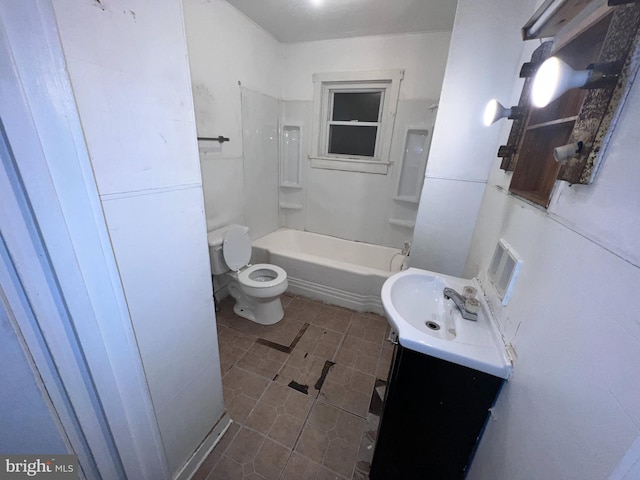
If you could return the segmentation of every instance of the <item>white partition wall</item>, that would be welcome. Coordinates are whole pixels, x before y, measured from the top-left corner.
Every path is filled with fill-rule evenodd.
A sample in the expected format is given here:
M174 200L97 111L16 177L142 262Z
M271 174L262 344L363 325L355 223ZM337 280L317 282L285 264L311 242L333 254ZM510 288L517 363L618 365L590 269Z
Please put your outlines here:
M482 123L482 112L487 101L496 96L509 98L520 67L519 62L523 46L519 29L530 16L536 2L532 0L481 2L470 0L459 0L443 84L438 115L434 130L424 186L422 191L415 229L410 265L457 276L462 274L478 215L479 207L491 166L497 152L498 139L501 133L500 124L488 129Z
M71 82L128 307L139 348L171 476L189 475L194 453L207 442L224 411L209 266L202 184L199 162L181 0L130 3L122 1L77 3L71 0L54 0L53 4Z

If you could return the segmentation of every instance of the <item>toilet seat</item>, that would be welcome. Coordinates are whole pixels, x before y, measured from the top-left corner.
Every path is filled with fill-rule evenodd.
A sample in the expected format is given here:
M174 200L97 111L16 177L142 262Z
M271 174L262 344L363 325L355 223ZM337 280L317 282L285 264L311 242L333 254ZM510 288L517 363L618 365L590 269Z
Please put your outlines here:
M237 315L261 325L272 325L280 321L284 316L284 311L280 297L288 288L287 272L280 267L264 263L253 265L249 264L252 253L252 246L248 231L248 227L234 224L219 228L208 233L208 239L210 254L211 273L215 275L225 275L227 279L226 285L229 295L236 301L232 311Z
M240 270L237 277L238 280L242 285L253 288L267 288L279 285L288 278L285 270L275 265L267 264L256 264Z
M263 264L249 265L251 253L251 241L246 229L240 226L232 226L226 233L224 237L222 253L226 264L233 272L238 281L241 285L250 289L257 289L266 292L269 288L281 286L287 279L287 275L285 270L275 265L267 264Z

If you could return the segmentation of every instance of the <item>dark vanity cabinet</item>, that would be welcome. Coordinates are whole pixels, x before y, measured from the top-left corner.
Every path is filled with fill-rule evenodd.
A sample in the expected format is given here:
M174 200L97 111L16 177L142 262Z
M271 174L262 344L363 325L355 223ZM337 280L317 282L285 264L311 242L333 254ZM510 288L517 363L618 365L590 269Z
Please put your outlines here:
M379 429L370 475L371 480L418 480L461 479L465 477L486 421L504 380L491 375L407 349L397 343L388 383L384 409Z

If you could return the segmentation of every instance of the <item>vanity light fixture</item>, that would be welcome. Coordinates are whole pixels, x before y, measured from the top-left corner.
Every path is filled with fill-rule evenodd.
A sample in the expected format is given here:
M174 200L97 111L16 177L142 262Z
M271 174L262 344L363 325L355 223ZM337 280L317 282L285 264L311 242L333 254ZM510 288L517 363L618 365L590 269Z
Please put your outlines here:
M496 99L492 99L487 104L484 111L483 122L485 126L490 126L498 120L505 117L511 119L521 118L524 114L522 108L517 106L512 106L511 108L507 108L500 104Z
M542 28L549 20L566 2L566 0L550 0L552 1L547 1L546 6L540 7L544 9L540 15L529 29L528 33L531 37L535 37L539 32Z
M608 62L589 65L586 70L576 71L558 57L550 57L541 65L536 74L532 85L531 96L533 106L540 108L545 107L566 92L575 88L593 89L609 86L617 82L620 70L620 66L615 62Z

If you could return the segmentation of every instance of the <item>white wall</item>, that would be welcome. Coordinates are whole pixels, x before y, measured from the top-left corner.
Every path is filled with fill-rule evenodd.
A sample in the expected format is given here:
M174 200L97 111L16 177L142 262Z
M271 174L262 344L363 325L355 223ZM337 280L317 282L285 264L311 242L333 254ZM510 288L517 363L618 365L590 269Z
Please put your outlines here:
M500 159L494 159L465 268L465 276L480 274L502 332L517 354L513 375L499 398L469 474L469 480L487 479L576 478L587 480L637 478L640 461L640 322L634 300L640 280L640 191L637 186L640 165L637 161L640 139L636 133L640 117L640 83L635 82L594 184L570 186L563 182L558 183L548 210L539 208L506 193L512 175L499 169ZM524 261L508 305L504 308L484 276L499 238L505 239ZM517 79L513 90L519 94L523 84Z
M462 274L489 171L497 152L500 129L483 127L481 118L486 102L494 97L501 99L512 94L513 79L517 77L523 44L520 34L520 28L532 13L535 1L531 0L507 1L483 1L459 0L440 100L440 105L414 232L414 244L410 262L413 266L458 276Z
M218 151L206 148L219 144L202 142L200 154L205 198L208 231L230 223L248 224L245 208L252 207L246 202L243 160L243 135L241 93L241 86L276 99L281 98L282 82L282 60L281 45L265 31L222 0L184 0L184 9L198 137L216 137L220 135L230 138ZM271 187L277 194L277 185L272 183Z
M405 69L405 75L400 93L400 99L439 99L447 57L451 32L443 32L364 37L289 44L283 46L284 65L283 86L283 100L313 100L313 86L312 77L313 73L358 71L382 69Z
M507 194L500 186L511 176L496 169L484 196L479 224L475 233L467 267L468 274L487 269L497 238L504 238L524 260L523 267L508 306L501 308L492 290L488 288L502 330L518 354L513 376L501 396L478 453L470 478L567 478L600 479L608 476L640 433L640 327L637 310L632 300L640 278L637 250L627 251L628 244L638 238L640 195L634 179L639 172L636 159L640 142L634 132L640 116L640 84L636 84L613 138L613 144L593 185L570 187L578 193L565 192L547 213ZM610 222L618 222L618 229L602 233ZM581 206L577 205L578 197L585 199ZM588 211L589 221L582 220Z
M85 137L143 363L170 471L174 475L182 468L224 412L210 277L203 198L181 2L177 0L149 1L76 2L71 0L53 0L54 10Z
M2 407L0 411L0 423L2 430L0 437L0 450L4 455L13 454L68 454L67 446L59 430L59 422L52 410L49 399L45 396L41 381L36 376L24 349L24 340L20 339L13 326L4 302L0 302L0 375Z
M392 200L398 176L398 163L403 156L405 130L409 125L432 129L436 113L428 109L439 98L447 55L450 32L417 34L367 37L289 44L283 46L284 65L283 86L284 108L282 122L301 125L304 141L302 169L303 190L298 192L283 188L280 193L282 201L303 205L303 210L281 210L281 216L283 225L354 240L394 246L400 246L412 237L412 228L389 224L389 218L410 222L415 220L417 205ZM369 174L311 168L307 159L313 140L311 134L314 85L312 79L314 73L382 70L405 69L405 74L401 85L393 135L390 161L395 163L387 175Z

